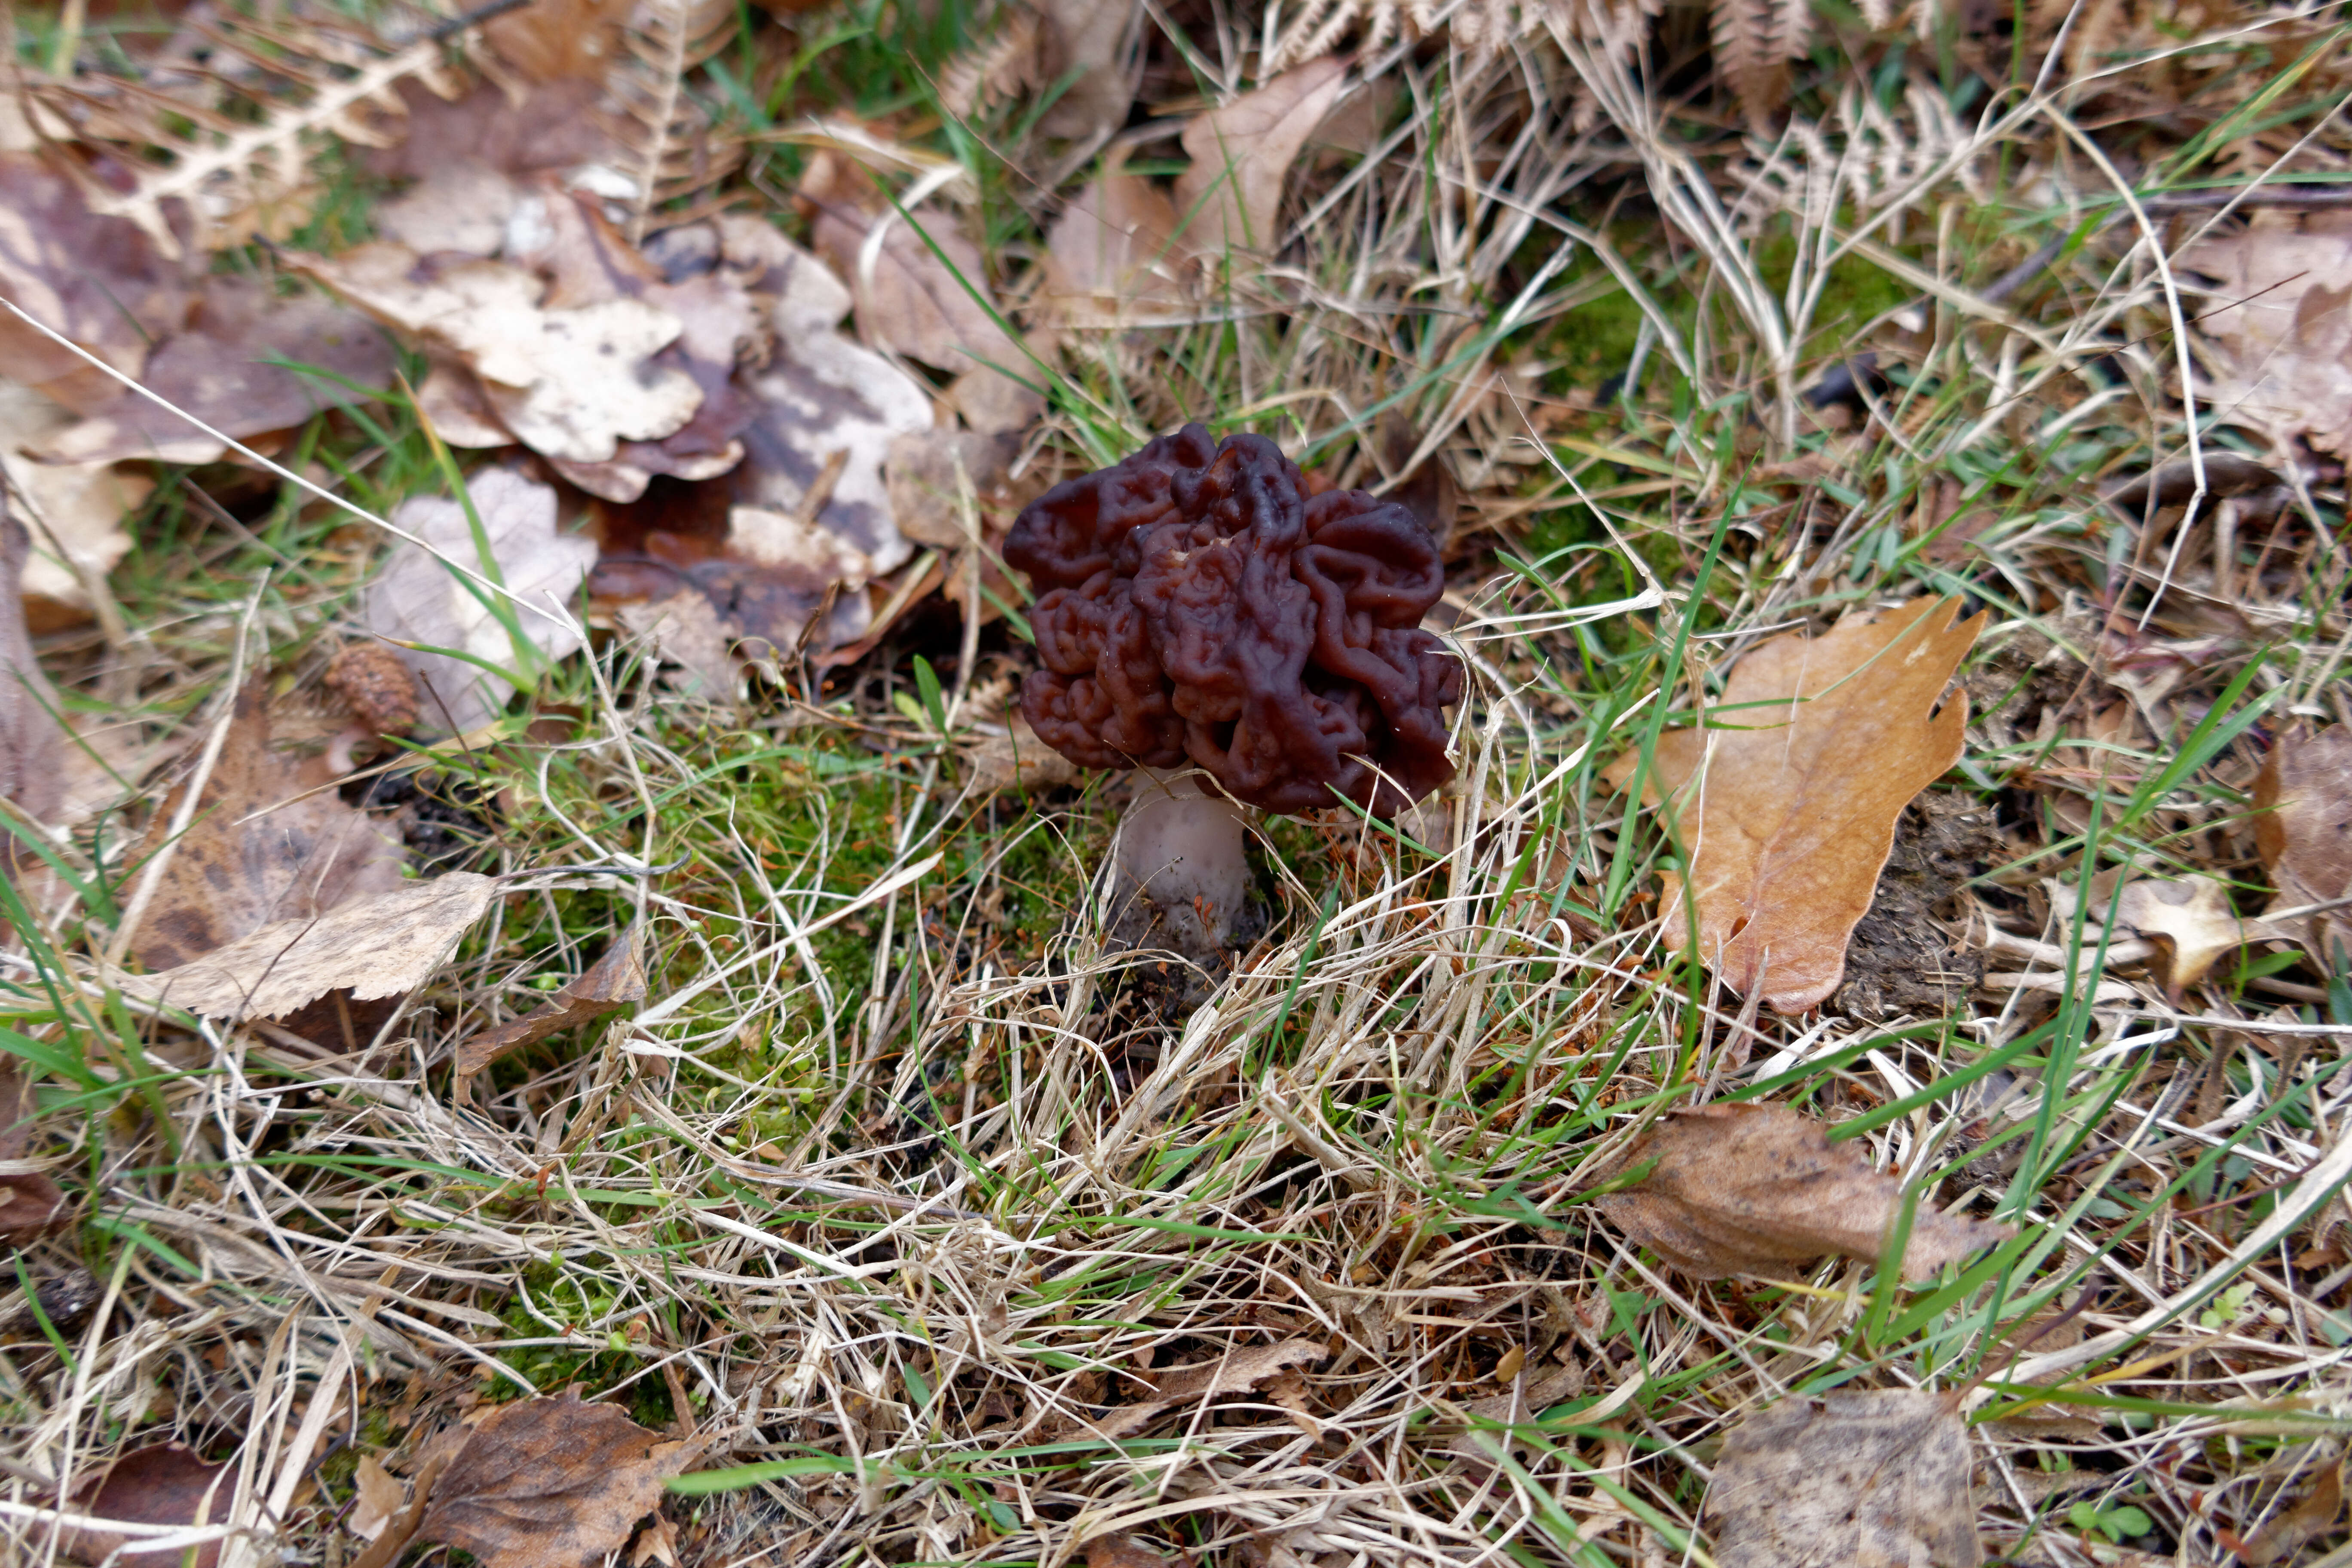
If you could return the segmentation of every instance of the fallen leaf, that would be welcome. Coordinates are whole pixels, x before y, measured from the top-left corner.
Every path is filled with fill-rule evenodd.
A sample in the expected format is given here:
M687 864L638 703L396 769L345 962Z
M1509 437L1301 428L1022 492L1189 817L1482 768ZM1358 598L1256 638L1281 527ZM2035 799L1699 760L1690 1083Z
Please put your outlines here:
M76 424L75 415L37 391L0 376L0 466L34 542L17 589L32 624L47 630L89 619L92 606L84 574L103 578L131 548L122 520L152 489L151 480L121 474L106 462L64 463L39 460L34 454Z
M1903 1186L1894 1175L1875 1171L1859 1142L1829 1142L1823 1124L1782 1105L1724 1103L1673 1112L1655 1124L1620 1158L1614 1169L1627 1172L1654 1158L1656 1166L1635 1184L1592 1201L1627 1236L1693 1279L1710 1279L1737 1275L1773 1278L1832 1254L1874 1262L1902 1210ZM2013 1234L2013 1227L1942 1213L1922 1194L1904 1254L1901 1273L1907 1281L1931 1278L1946 1265Z
M1056 86L1068 83L1039 118L1038 129L1046 136L1076 141L1106 134L1125 124L1137 89L1134 70L1126 61L1142 8L1139 5L1093 0L1038 0L1045 47L1037 79Z
M238 692L231 724L186 831L172 848L152 901L133 935L131 951L151 973L189 963L282 921L301 925L349 901L400 889L404 850L378 823L351 807L294 760L273 751L264 686L257 679ZM138 860L142 867L163 851L187 786L184 781L159 806Z
M1285 1342L1240 1348L1213 1361L1171 1369L1145 1380L1153 1387L1153 1396L1141 1402L1113 1407L1097 1423L1087 1423L1087 1429L1112 1440L1132 1435L1171 1408L1215 1397L1251 1393L1289 1368L1318 1364L1328 1358L1328 1348L1317 1339L1295 1338Z
M2119 867L2095 879L2089 914L2094 933L2113 908L2115 923L2128 932L2163 942L2169 958L2165 972L2168 987L2176 1000L2184 989L2203 980L2218 959L2269 933L2263 921L2243 921L2230 903L2227 886L2216 878L2200 875L2181 879L2138 878L2125 882L2119 893L2115 890ZM2079 895L2076 887L2062 878L2047 883L2053 910L2061 922L2072 924Z
M636 1522L661 1503L666 1480L683 1465L686 1447L638 1426L611 1405L586 1404L569 1393L501 1405L467 1434L463 1447L441 1474L418 1534L424 1540L458 1547L481 1559L486 1568L585 1568L626 1543Z
M2189 247L2176 259L2181 270L2212 279L2210 308L2198 316L2196 330L2218 374L2198 392L2221 416L2288 442L2302 435L2316 448L2340 457L2352 456L2352 218L2326 213L2298 215L2259 212L2239 232L2212 237Z
M1765 640L1741 658L1714 711L1723 728L1673 731L1660 736L1654 751L1659 789L1681 794L1669 804L1688 854L1687 881L1670 873L1661 921L1668 949L1680 952L1690 939L1685 888L1696 900L1698 952L1735 992L1761 995L1781 1013L1803 1012L1834 993L1843 976L1845 943L1870 904L1903 807L1958 759L1969 712L1964 690L1931 711L1990 614L1954 624L1958 600L1924 598L1874 617L1851 617L1817 639L1796 632Z
M984 737L966 752L973 794L984 795L1015 788L1031 793L1075 782L1077 766L1044 743L1016 708L1010 721L1008 735Z
M2344 1510L2343 1460L2325 1468L2308 1492L2291 1507L2271 1517L2237 1553L2241 1561L2256 1568L2287 1561L2309 1542L2333 1531Z
M1134 1532L1118 1531L1093 1537L1085 1542L1087 1568L1167 1568L1177 1560L1157 1550Z
M461 651L504 669L512 669L517 653L507 627L447 561L486 575L465 508L455 500L425 496L403 501L391 521L423 543L399 542L364 599L364 618L370 631L396 642ZM576 622L567 612L597 557L593 541L558 531L555 490L503 468L479 470L467 479L467 489L516 621L542 660L565 658L582 646ZM513 680L449 655L404 649L402 658L418 680L425 722L463 734L478 728L502 710L515 689Z
M226 1521L236 1486L234 1468L208 1463L183 1444L172 1443L138 1449L115 1461L94 1486L77 1492L74 1510L86 1517L138 1525L190 1527ZM139 1561L138 1557L112 1555L128 1547L152 1544L156 1536L78 1527L58 1532L65 1552L88 1564ZM155 1553L178 1568L217 1568L222 1543L215 1539L187 1548L184 1552Z
M0 1171L0 1246L22 1248L58 1225L64 1212L65 1194L49 1177L37 1171ZM20 1071L15 1056L0 1053L0 1166L25 1161L31 1148L37 1108L31 1084Z
M2313 736L2294 730L2279 733L2253 790L2256 845L2276 891L2272 911L2352 896L2352 731L2336 724ZM2303 944L2325 973L2343 973L2352 951L2352 909L2341 909L2293 919Z
M193 281L181 264L164 257L151 237L127 218L94 216L81 189L33 153L0 153L0 292L26 313L123 374L137 377L145 366L151 344L175 332L185 315ZM109 403L121 390L120 383L5 312L0 312L0 360L12 378L80 413Z
M732 650L737 637L721 619L713 601L695 587L686 587L657 602L621 604L614 611L616 622L628 636L647 639L660 661L675 669L665 680L681 695L719 702L730 701L739 692L738 668Z
M2196 463L2183 457L2115 487L2105 494L2108 504L2131 523L2140 523L2151 503L2158 510L2186 505L2198 492L2198 468L2201 462L2208 500L2258 492L2284 483L2275 472L2260 463L2232 452L2207 450Z
M611 299L569 308L541 308L547 286L532 273L506 262L470 258L421 257L404 246L375 241L331 258L289 255L289 263L425 350L454 357L477 373L497 417L524 443L552 458L592 464L613 459L624 441L656 441L686 426L701 405L703 392L684 370L647 363L686 330L678 317L635 299Z
M872 180L843 153L827 151L814 154L800 191L817 205L811 231L812 248L852 288L858 327L868 342L958 374L985 364L1015 371L1026 363L1019 349L975 292L986 297L986 269L981 253L945 211L927 204L901 213L885 200ZM869 258L869 238L877 225L885 230Z
M1175 239L1181 219L1172 200L1147 179L1115 168L1107 170L1073 197L1048 234L1043 305L1051 318L1068 326L1103 327L1130 324L1180 309L1187 302Z
M1837 1390L1818 1400L1794 1397L1744 1421L1726 1435L1706 1505L1714 1525L1716 1561L1743 1568L1826 1568L1834 1564L1903 1564L1927 1568L1972 1568L1983 1560L1976 1531L1969 1437L1954 1395L1911 1390L1873 1391Z
M612 942L604 954L578 978L559 988L550 1002L522 1017L478 1033L465 1041L458 1050L455 1072L462 1079L480 1072L508 1053L644 998L647 984L642 963L642 927L634 924Z
M489 23L490 31L526 29L560 46L553 55L523 68L536 84L483 85L456 99L444 100L416 84L402 84L407 134L394 145L367 153L369 171L382 178L409 182L405 189L374 208L376 234L425 254L443 250L484 257L496 256L507 241L509 225L542 174L566 184L605 177L622 153L597 112L601 72L575 72L556 65L555 56L602 59L609 67L613 13L628 9L625 0L541 1ZM583 27L562 25L582 11L596 13ZM535 68L553 67L551 79Z
M449 872L438 878L350 900L315 916L275 921L186 963L121 980L121 991L210 1017L283 1017L335 990L347 990L360 1001L401 995L418 985L438 967L461 934L487 910L497 890L496 879L468 872Z
M669 1520L656 1513L637 1538L630 1555L631 1568L647 1568L647 1564L660 1564L664 1568L679 1568L677 1529Z
M345 1521L350 1531L370 1542L378 1539L406 1505L407 1488L389 1474L373 1455L362 1455L354 1471L355 1500Z
M1326 57L1300 66L1214 110L1195 117L1183 131L1181 143L1192 163L1176 181L1175 206L1185 217L1184 240L1195 252L1225 253L1236 250L1272 250L1281 239L1278 225L1285 180L1289 168L1339 97L1348 68L1339 58Z
M12 512L5 489L0 489L0 797L13 808L11 815L46 824L53 819L62 800L65 734L56 716L57 701L35 655L23 616L21 584L30 545L29 534ZM30 855L5 826L0 826L0 874L7 874Z
M354 396L342 383L371 388L390 384L394 354L382 331L359 314L316 295L280 300L260 280L235 277L210 277L185 328L154 348L140 378L144 389L231 437L246 439L292 428ZM89 409L89 418L52 437L40 455L53 461L84 464L138 458L192 465L216 461L228 452L226 444L138 392L120 387L114 396ZM306 366L321 374L305 374L288 365Z

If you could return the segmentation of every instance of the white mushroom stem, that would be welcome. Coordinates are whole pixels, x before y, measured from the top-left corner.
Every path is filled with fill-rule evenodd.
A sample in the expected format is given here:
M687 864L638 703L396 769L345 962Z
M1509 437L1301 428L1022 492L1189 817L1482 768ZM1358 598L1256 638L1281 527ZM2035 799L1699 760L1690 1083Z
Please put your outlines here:
M1203 790L1197 774L1172 775L1140 768L1136 774L1135 795L1118 828L1116 860L1120 872L1118 908L1123 913L1138 890L1155 908L1164 923L1170 946L1202 961L1224 950L1233 923L1241 911L1248 885L1244 806Z

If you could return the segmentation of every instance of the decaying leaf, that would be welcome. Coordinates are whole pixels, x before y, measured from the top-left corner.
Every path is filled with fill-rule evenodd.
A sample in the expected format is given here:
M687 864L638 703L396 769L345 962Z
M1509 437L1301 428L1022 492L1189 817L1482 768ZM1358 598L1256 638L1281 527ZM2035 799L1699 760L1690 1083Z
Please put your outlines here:
M1085 1542L1086 1568L1170 1568L1177 1560L1147 1543L1144 1538L1131 1531L1117 1531L1093 1537Z
M1070 326L1124 325L1176 309L1185 303L1186 290L1177 270L1181 258L1175 237L1181 220L1174 203L1148 179L1110 168L1075 195L1049 231L1044 305L1052 319Z
M399 889L404 852L398 839L323 786L329 779L271 750L270 722L262 683L257 679L238 693L230 727L185 834L173 847L152 900L136 931L131 950L150 971L163 971L199 958L278 921L305 921L351 900ZM184 782L160 806L140 857L142 865L163 850L186 786Z
M0 1247L23 1247L56 1226L64 1215L65 1194L48 1176L37 1171L0 1169ZM30 1085L13 1055L0 1054L0 1168L26 1160L32 1146L36 1104Z
M344 1521L349 1529L362 1539L372 1542L380 1538L407 1503L407 1489L386 1470L373 1454L361 1456L354 1473L355 1500Z
M1183 241L1195 252L1269 251L1280 242L1278 225L1285 180L1290 166L1339 95L1348 68L1337 58L1326 57L1300 66L1217 109L1192 119L1181 135L1182 148L1193 163L1176 181L1175 206L1184 218Z
M341 383L371 388L390 384L393 354L382 332L365 319L320 297L278 299L258 280L231 277L208 278L184 330L159 344L149 356L140 380L146 390L233 438L246 439L290 429L353 395ZM119 387L113 396L90 407L87 420L53 437L40 455L52 461L89 465L136 458L191 465L216 461L228 450L223 443L140 393ZM305 375L288 365L307 366L321 374Z
M1045 55L1036 76L1041 82L1069 84L1040 117L1039 129L1045 135L1076 140L1108 133L1125 123L1137 89L1133 70L1125 64L1142 7L1138 0L1040 0Z
M587 1404L568 1394L501 1405L475 1426L438 1479L418 1536L472 1552L488 1568L584 1568L625 1544L636 1521L656 1507L664 1495L664 1482L683 1465L687 1447L638 1426L611 1405Z
M521 1018L483 1031L467 1039L459 1048L456 1070L461 1079L481 1071L509 1052L593 1019L644 997L647 984L642 961L642 927L634 923L610 944L604 955L580 976L557 991L550 1002Z
M2315 735L2290 731L2279 734L2254 786L2256 843L2275 890L2273 911L2352 896L2352 731L2336 724ZM2338 909L2285 921L2325 972L2342 973L2352 954L2352 909Z
M468 872L453 873L342 902L317 915L273 922L186 963L121 981L121 991L211 1017L283 1017L335 990L347 990L359 1001L401 995L423 982L443 962L459 936L487 910L498 886L493 879Z
M1741 1423L1727 1435L1706 1505L1714 1525L1716 1561L1743 1568L1843 1568L1858 1564L1903 1564L1909 1568L1972 1568L1983 1560L1976 1531L1968 1434L1954 1395L1911 1390L1837 1390L1820 1400L1795 1397Z
M1777 1277L1831 1254L1875 1262L1903 1205L1902 1185L1895 1176L1875 1171L1859 1142L1829 1142L1823 1124L1783 1105L1725 1103L1670 1113L1625 1152L1615 1169L1628 1172L1654 1158L1656 1167L1633 1186L1592 1200L1604 1215L1630 1237L1692 1278L1705 1279L1738 1275ZM1941 1213L1922 1194L1905 1250L1901 1271L1906 1281L1930 1278L1948 1263L2013 1234L2013 1227Z
M2259 1568L2289 1561L2305 1545L2334 1530L2345 1508L2344 1478L2345 1462L2341 1460L2325 1467L2307 1492L2292 1506L2273 1515L2250 1538L2238 1554L2242 1563Z
M2320 451L2352 457L2352 217L2334 213L2291 214L2262 212L2237 233L2215 236L2190 247L2177 259L2180 268L2213 279L2210 304L2195 326L2220 376L2200 393L2221 416L2288 441L2304 435Z
M2167 985L2176 998L2184 989L2203 980L2218 959L2271 933L2264 922L2243 921L2231 905L2227 886L2218 879L2201 875L2179 879L2139 878L2126 881L2117 893L2115 885L2125 868L2113 868L2095 879L2089 914L2095 927L2105 920L2111 906L2116 926L2141 936L2161 941L2168 956L2165 973ZM2076 886L2063 878L2048 883L2053 907L2061 921L2072 921L2078 900Z
M152 488L147 479L120 473L105 462L65 463L40 460L35 454L76 423L73 414L39 393L0 376L0 472L11 492L8 498L33 539L18 588L30 623L40 629L87 619L92 608L84 574L102 578L131 547L122 519Z
M150 237L125 218L94 215L81 188L31 153L0 154L0 293L30 316L126 375L141 374L152 342L170 335L184 318L193 281L179 264L166 258ZM120 392L120 383L4 312L0 312L0 359L9 376L81 413L103 405Z
M1017 708L1013 711L1006 736L986 736L970 750L968 759L971 771L971 788L975 794L985 795L1015 788L1032 792L1074 782L1077 773L1076 765L1044 743Z
M560 5L540 2L489 23L494 37L505 26L527 27L578 58L599 50L597 69L544 78L527 67L535 85L511 91L488 84L447 100L411 85L403 89L410 133L394 145L368 153L368 167L379 176L409 182L406 188L374 209L376 233L422 254L443 250L488 257L499 253L518 209L546 175L567 186L608 174L619 151L595 110L601 70L609 61L611 14L625 5L596 0ZM581 25L562 27L568 16Z
M227 1517L237 1482L235 1467L207 1463L183 1444L172 1443L138 1449L115 1461L95 1485L78 1493L74 1510L85 1517L137 1525L189 1527L223 1521ZM113 1555L127 1547L152 1543L156 1536L76 1527L60 1532L60 1543L67 1553L87 1565L139 1561L136 1557ZM222 1544L215 1539L168 1554L168 1560L185 1568L217 1568Z
M1958 759L1969 713L1963 691L1935 710L1951 676L1988 618L1987 612L1956 625L1957 600L1922 599L1876 616L1850 618L1818 638L1794 632L1763 641L1740 660L1714 711L1718 728L1668 731L1654 748L1659 787L1682 793L1669 805L1689 855L1686 879L1671 876L1661 920L1667 945L1679 952L1690 939L1685 893L1696 902L1697 950L1731 988L1791 1014L1815 1005L1837 989L1850 932L1868 909L1903 807Z
M549 290L539 276L509 263L474 258L420 257L404 246L377 241L333 258L289 257L293 265L431 353L452 357L477 373L496 416L519 439L551 458L589 464L610 461L625 441L656 441L686 426L702 405L702 391L683 369L648 363L686 330L678 317L637 299L614 298L572 307L542 306Z
M614 609L615 619L625 633L647 639L661 662L675 668L665 677L672 689L684 696L725 703L736 695L740 685L732 649L736 639L709 597L689 586L656 601L623 603Z
M56 698L38 665L26 626L20 588L30 546L29 534L15 516L5 491L0 491L0 798L12 807L11 815L45 824L54 819L62 796L65 735L57 717ZM14 834L0 825L0 876L9 873L22 853Z
M414 496L395 510L391 521L424 543L399 542L365 599L364 613L369 630L394 641L461 651L505 669L513 668L517 651L506 625L447 561L486 575L465 508L454 499ZM596 559L596 546L585 538L559 531L554 489L495 467L469 477L467 489L518 624L541 658L554 661L575 652L582 644L571 605ZM424 722L464 733L478 728L503 709L515 689L512 680L452 656L406 649L402 656L419 683Z
M1171 1369L1148 1378L1154 1394L1139 1402L1113 1407L1097 1422L1087 1422L1086 1429L1110 1439L1131 1436L1171 1409L1206 1399L1251 1393L1288 1369L1318 1364L1328 1357L1328 1348L1319 1341L1296 1337L1281 1342L1242 1347L1214 1360Z

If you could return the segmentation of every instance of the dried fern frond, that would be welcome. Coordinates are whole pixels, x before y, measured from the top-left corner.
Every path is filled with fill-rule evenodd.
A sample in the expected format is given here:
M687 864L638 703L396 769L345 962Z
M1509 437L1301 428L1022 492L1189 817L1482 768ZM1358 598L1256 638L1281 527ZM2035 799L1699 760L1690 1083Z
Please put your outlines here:
M1715 67L1732 88L1749 123L1760 132L1769 125L1786 100L1790 81L1790 64L1805 53L1811 38L1810 0L1712 0L1712 22Z
M742 155L741 140L720 133L707 110L688 95L686 79L731 43L740 13L734 0L639 0L623 29L624 53L607 80L606 92L613 133L633 154L625 172L635 186L625 230L632 243L642 239L650 215L662 205L698 195L731 171Z
M1037 16L1024 5L1006 7L989 17L980 30L984 41L952 58L940 72L938 88L942 107L952 118L968 119L999 103L1041 86L1041 30Z
M1487 59L1518 40L1544 31L1607 44L1619 52L1637 44L1641 21L1658 13L1662 0L1463 0L1448 7L1432 0L1310 0L1288 21L1265 59L1267 74L1334 51L1352 28L1359 52L1374 51L1397 37L1409 41L1444 34L1475 61Z
M258 231L281 234L306 216L312 160L331 138L373 146L394 138L387 123L404 112L396 87L412 79L447 97L459 89L448 66L446 42L436 36L393 47L348 25L278 22L226 15L194 26L211 53L204 66L176 68L163 84L87 72L68 80L27 80L24 90L36 110L35 123L53 139L68 139L128 170L131 183L87 177L92 211L134 221L169 255L179 255L183 238L173 215L184 215L187 238L203 249L237 242Z

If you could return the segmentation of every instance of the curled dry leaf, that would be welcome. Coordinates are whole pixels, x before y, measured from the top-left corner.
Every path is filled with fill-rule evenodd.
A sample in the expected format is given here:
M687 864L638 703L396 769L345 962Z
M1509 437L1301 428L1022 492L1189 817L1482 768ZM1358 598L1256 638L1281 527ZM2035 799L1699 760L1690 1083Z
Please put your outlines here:
M153 349L140 379L147 391L233 438L243 440L292 428L353 396L340 382L370 388L389 384L394 367L393 353L382 331L366 319L321 297L278 299L257 279L210 277L184 329ZM137 458L194 465L216 461L228 451L224 443L141 393L120 387L112 397L89 409L89 418L50 438L41 455L51 461L87 464ZM320 374L307 374L288 366L302 365Z
M192 1527L226 1521L236 1485L234 1467L207 1463L184 1445L172 1443L138 1449L115 1461L95 1486L77 1493L74 1507L83 1517L138 1525ZM126 1547L152 1547L159 1538L151 1533L134 1534L95 1528L78 1528L60 1531L60 1543L67 1554L86 1564L140 1561L136 1556L116 1556ZM179 1568L218 1568L222 1543L215 1539L191 1546L183 1552L153 1553Z
M1874 1262L1900 1214L1904 1194L1896 1177L1873 1169L1864 1146L1853 1141L1832 1145L1822 1124L1782 1105L1726 1104L1672 1112L1627 1150L1615 1169L1627 1172L1654 1158L1656 1167L1633 1186L1592 1200L1605 1216L1633 1239L1695 1279L1742 1275L1774 1277L1832 1254ZM2015 1233L2012 1227L1941 1213L1922 1194L1903 1257L1901 1273L1907 1281L1932 1277L1946 1265Z
M1212 1361L1171 1369L1148 1378L1153 1396L1137 1403L1114 1407L1097 1422L1086 1422L1085 1429L1108 1438L1126 1437L1142 1430L1162 1414L1178 1407L1217 1397L1251 1393L1289 1369L1319 1364L1329 1355L1321 1341L1296 1338L1276 1343L1243 1347Z
M470 1551L488 1568L586 1568L625 1544L636 1522L659 1504L666 1482L684 1463L687 1445L664 1440L608 1405L587 1404L570 1394L501 1405L472 1429L435 1485L418 1537Z
M1714 1525L1717 1561L1744 1568L1823 1568L1850 1564L1912 1564L1923 1568L1972 1568L1983 1560L1976 1531L1969 1437L1955 1395L1911 1390L1873 1391L1838 1390L1819 1400L1795 1397L1741 1423L1727 1435L1708 1492L1706 1510Z
M399 542L364 600L368 629L394 641L459 651L504 668L512 668L517 653L507 626L447 563L453 562L488 576L466 509L455 500L416 496L401 504L391 520L422 543ZM589 539L559 531L554 489L506 469L488 468L468 478L467 489L518 625L543 660L560 659L577 650L582 642L569 607L595 561L596 548ZM504 708L515 687L507 678L450 655L404 649L401 657L419 684L424 722L464 733L478 728Z
M2258 848L2276 890L2273 911L2352 896L2352 731L2336 724L2315 735L2292 731L2280 733L2254 785L2255 829ZM2288 924L2324 972L2341 973L2352 951L2352 908L2293 918Z
M646 981L642 961L642 926L634 923L612 942L604 955L577 978L559 989L550 1002L523 1017L480 1032L468 1039L459 1047L456 1070L459 1077L468 1077L484 1069L508 1053L639 1000L646 994Z
M1280 242L1278 226L1285 180L1293 163L1339 96L1346 74L1345 64L1327 56L1300 66L1221 107L1192 119L1181 135L1183 150L1193 162L1176 182L1175 206L1185 218L1184 241L1194 252L1268 251Z
M70 411L32 389L0 377L0 468L33 542L16 592L26 601L26 612L36 629L51 629L86 620L92 606L84 574L102 578L131 548L121 520L152 489L150 480L119 473L106 462L60 463L36 456L77 422Z
M1044 743L1017 708L1013 710L1006 735L984 737L967 752L973 793L986 795L1010 789L1037 791L1074 782L1077 775L1076 765Z
M2198 316L2196 330L2220 375L2203 392L2224 418L2264 431L2284 442L2306 436L2315 448L2342 457L2352 456L2352 317L2343 307L2352 286L2352 217L2330 213L2297 214L2257 213L2242 230L2201 240L2180 254L2178 266L2212 280L2210 308Z
M2200 875L2180 879L2142 878L2127 881L2116 892L2118 867L2095 879L2089 915L2094 927L2105 920L2111 906L2116 925L2131 933L2162 942L2168 956L2164 978L2176 1001L2184 989L2203 980L2218 959L2270 932L2263 921L2245 922L2231 907L2226 884L2212 877ZM2061 921L2072 922L2078 900L2077 888L2062 879L2048 883L2053 907Z
M121 991L209 1017L283 1017L335 990L347 990L359 1001L398 996L418 985L438 967L463 931L487 910L498 887L493 879L468 872L455 872L346 902L315 916L275 921L187 963L150 974L123 978Z
M345 1521L348 1528L362 1539L373 1542L380 1537L406 1505L407 1489L389 1473L373 1455L362 1455L354 1471L355 1500Z
M1689 858L1686 879L1671 876L1662 920L1665 942L1677 952L1690 940L1685 897L1695 902L1698 952L1732 988L1791 1014L1818 1005L1839 986L1847 939L1869 906L1904 805L1958 760L1969 712L1963 691L1935 710L1951 676L1988 618L1986 613L1956 624L1957 600L1921 599L1877 616L1851 618L1818 638L1793 632L1761 642L1739 661L1715 711L1719 727L1666 732L1654 748L1659 787L1678 794L1669 805Z

